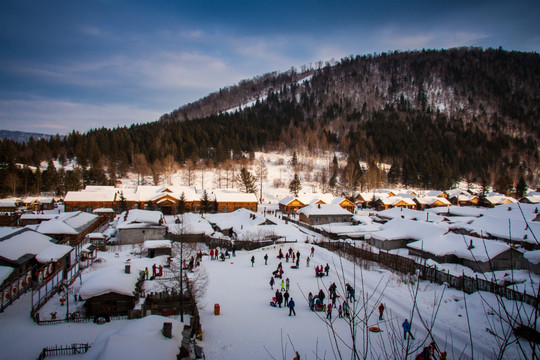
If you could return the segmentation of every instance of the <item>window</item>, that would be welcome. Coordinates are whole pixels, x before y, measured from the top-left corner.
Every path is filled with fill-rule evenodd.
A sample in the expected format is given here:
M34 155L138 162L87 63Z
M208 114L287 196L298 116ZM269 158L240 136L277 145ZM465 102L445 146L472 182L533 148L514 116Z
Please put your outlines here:
M91 213L92 213L93 209L92 206L87 206L86 208L86 212Z

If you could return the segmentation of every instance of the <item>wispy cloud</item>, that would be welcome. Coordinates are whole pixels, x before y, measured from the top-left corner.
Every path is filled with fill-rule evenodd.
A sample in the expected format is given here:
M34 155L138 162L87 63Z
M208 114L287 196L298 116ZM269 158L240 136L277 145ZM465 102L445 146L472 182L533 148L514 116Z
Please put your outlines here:
M74 129L80 131L86 131L92 128L121 126L147 122L156 120L164 113L158 110L139 108L131 104L114 104L100 105L79 103L64 101L57 101L49 99L33 99L31 100L0 100L0 125L2 129L35 132L48 131L52 133L64 134Z

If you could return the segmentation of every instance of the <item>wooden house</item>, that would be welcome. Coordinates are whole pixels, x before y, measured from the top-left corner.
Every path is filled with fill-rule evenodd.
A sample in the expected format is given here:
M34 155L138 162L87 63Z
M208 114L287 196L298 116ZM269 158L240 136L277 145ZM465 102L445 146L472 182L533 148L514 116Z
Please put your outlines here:
M306 205L305 203L301 202L298 198L289 196L282 199L279 203L279 209L282 213L287 214L294 214L301 208L305 207Z
M446 198L442 197L431 197L426 196L422 197L415 197L414 200L417 205L418 210L423 210L427 208L442 207L447 207L451 205L451 204Z
M315 205L309 205L302 208L297 211L300 221L313 225L318 225L330 223L347 222L351 222L352 220L353 214L340 206L336 204L319 204Z

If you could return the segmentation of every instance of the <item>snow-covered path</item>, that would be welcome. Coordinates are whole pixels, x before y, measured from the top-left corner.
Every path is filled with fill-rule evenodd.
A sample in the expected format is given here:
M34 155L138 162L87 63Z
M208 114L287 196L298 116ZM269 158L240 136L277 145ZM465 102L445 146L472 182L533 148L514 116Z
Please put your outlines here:
M341 267L340 258L327 250L317 247L308 269L306 265L306 257L312 245L301 243L273 246L249 252L238 251L237 256L224 262L203 260L202 267L209 277L207 292L200 304L206 359L291 359L297 349L304 359L336 358L326 323L310 310L306 298L308 292L316 292L321 288L326 289L334 281L338 288L338 294L343 293L343 275L337 273L335 267ZM400 358L392 353L392 337L396 336L398 349L405 346L401 325L405 318L411 319L412 303L411 286L403 282L403 277L375 267L369 270L356 268L350 262L341 259L345 281L356 284L357 300L360 295L362 276L366 295L373 295L367 310L372 313L367 324L380 326L382 333L369 333L371 358L385 357L384 350L388 356ZM443 299L432 334L440 348L448 352L448 358L470 358L470 345L462 292L447 288L442 295L443 287L421 281L417 307L424 319L429 322L438 299L443 295ZM290 263L282 262L285 272L283 277L291 280L291 296L295 299L297 316L288 317L288 310L271 307L269 303L279 283L271 291L269 283L272 271L276 269L279 262L277 255L279 247L285 251L290 247L301 252L301 269L290 269ZM494 338L485 330L488 326L480 295L466 295L474 341L474 359L493 358ZM415 312L412 327L416 340L410 344L413 349L419 348L418 352L432 340L425 343L420 342L428 333ZM334 327L347 343L352 343L346 320L337 318L337 311L333 311ZM330 276L320 279L315 278L313 266L327 263L331 266ZM379 323L377 310L379 295L386 306L385 321ZM340 348L342 358L350 358L350 351L341 343ZM508 359L520 358L515 351L511 350L506 354ZM220 305L221 314L216 317L213 313L216 302ZM362 350L361 330L359 326L357 347ZM266 252L269 256L268 265L264 265L263 257ZM255 256L255 267L251 266L250 257ZM490 298L492 294L481 294Z

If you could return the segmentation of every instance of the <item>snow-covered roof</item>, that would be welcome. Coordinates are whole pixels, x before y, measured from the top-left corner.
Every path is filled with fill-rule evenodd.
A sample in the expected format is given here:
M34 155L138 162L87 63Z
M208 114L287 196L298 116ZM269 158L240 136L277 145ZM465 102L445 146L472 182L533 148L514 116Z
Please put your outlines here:
M218 190L213 190L213 194L217 202L258 202L256 195L252 193L244 193L236 191Z
M454 255L460 258L474 261L485 262L510 249L509 245L501 241L481 239L469 236L464 236L452 233L439 236L432 236L407 244L407 247L414 249L423 251L437 256ZM471 242L473 246L470 248Z
M298 214L303 214L307 216L320 215L352 215L352 213L338 205L334 204L319 204L315 205L309 205L302 208L297 211Z
M117 229L123 229L144 226L157 226L162 224L163 214L159 211L154 211L138 209L134 209L127 212L123 212L118 218L118 222Z
M448 231L448 227L438 224L434 224L398 218L395 218L382 225L382 230L368 234L372 238L383 241L405 239L410 239L419 240L431 236L438 236L442 235Z
M0 202L0 207L5 208L15 208L18 206L13 202Z
M148 249L165 248L171 248L172 244L171 240L148 240L143 242L143 247Z
M444 221L444 217L431 212L414 210L405 208L396 207L385 210L380 211L376 214L380 217L389 219L398 218L402 218L412 220L435 222Z
M98 220L100 216L80 211L70 212L57 214L54 218L47 221L44 221L35 227L36 231L46 234L60 234L75 235L81 233L97 220Z
M36 260L40 255L38 262L46 263L53 259L54 262L69 252L72 248L68 246L54 244L52 238L41 233L25 228L11 228L12 231L0 238L0 256L11 261L16 262L20 259L26 256L36 256Z
M174 216L176 217L167 217L167 222L168 232L175 234L202 234L211 235L215 232L212 226L205 218L202 218L199 214L191 213L185 213L185 214ZM178 219L179 223L176 223L176 219Z
M502 195L489 195L485 197L486 201L493 205L505 204L506 203L518 203L516 202L518 201L511 197L509 197Z
M74 249L70 246L66 245L53 244L36 254L36 260L40 263L45 264L51 262L56 262Z
M416 197L415 200L420 204L426 205L430 205L430 206L437 202L439 202L446 206L450 206L451 204L446 198L434 196L425 196L421 197Z
M14 269L13 267L4 266L0 266L0 285L13 273Z
M296 198L297 197L287 196L279 201L279 204L282 205L287 205L291 203L292 201L296 200L301 201Z
M532 251L528 251L524 252L524 257L531 263L536 264L540 264L540 250L536 250Z
M157 315L151 315L140 319L129 321L122 328L105 331L96 337L93 345L85 355L84 358L89 360L148 359L176 360L183 338L182 334L183 324L177 320L170 318ZM172 338L168 339L162 335L162 329L165 322L172 323Z
M87 234L88 239L92 239L101 240L106 239L106 235L102 233L99 233L96 232Z
M450 206L448 207L439 207L431 208L424 210L427 212L436 213L444 216L449 215L457 216L478 217L482 215L489 210L486 208L480 208L464 206Z
M528 224L521 218L506 219L489 215L480 217L463 228L469 231L481 235L488 235L501 239L506 239L519 242L525 242L535 244L537 243L531 233L540 234L540 223L536 222L528 222Z
M110 208L98 208L93 210L93 213L98 214L109 213L113 213L115 212L114 209Z
M112 292L123 295L134 296L133 294L138 278L138 271L132 270L130 274L126 274L123 264L113 264L115 265L108 266L91 271L83 273L82 278L82 284L79 290L80 295L84 300Z

